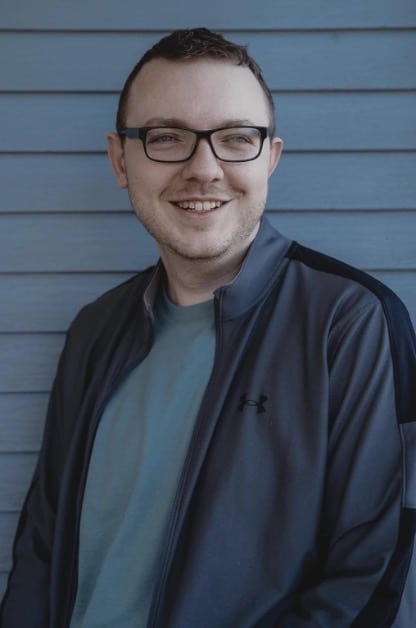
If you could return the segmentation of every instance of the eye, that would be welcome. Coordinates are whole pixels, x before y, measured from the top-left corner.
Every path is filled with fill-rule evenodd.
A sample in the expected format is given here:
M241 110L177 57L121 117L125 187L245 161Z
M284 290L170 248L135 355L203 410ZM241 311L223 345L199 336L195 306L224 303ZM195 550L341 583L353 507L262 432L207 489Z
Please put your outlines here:
M178 138L171 134L168 134L164 133L166 134L149 135L148 138L148 142L151 143L169 143L173 142L178 141Z
M222 144L226 144L232 146L251 145L255 144L258 140L258 136L255 132L247 130L239 129L231 129L220 134L219 133L218 139Z
M222 138L222 141L228 143L250 143L252 142L252 138L246 135L238 134L231 134L233 135L228 135Z
M149 144L170 145L180 143L182 143L185 139L184 133L178 130L172 129L154 129L149 131L147 137L147 143Z

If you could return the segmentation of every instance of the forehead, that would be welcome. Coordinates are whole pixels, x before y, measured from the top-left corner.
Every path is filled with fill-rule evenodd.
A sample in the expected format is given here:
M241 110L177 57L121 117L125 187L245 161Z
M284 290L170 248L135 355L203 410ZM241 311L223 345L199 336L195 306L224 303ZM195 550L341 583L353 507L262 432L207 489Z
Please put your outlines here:
M228 120L244 120L256 125L267 125L269 121L268 108L265 95L259 83L249 68L235 65L228 61L210 59L176 60L154 59L143 66L132 85L129 96L127 110L127 122L131 125L147 125L160 118L183 120L186 125L198 128L207 128L220 125Z

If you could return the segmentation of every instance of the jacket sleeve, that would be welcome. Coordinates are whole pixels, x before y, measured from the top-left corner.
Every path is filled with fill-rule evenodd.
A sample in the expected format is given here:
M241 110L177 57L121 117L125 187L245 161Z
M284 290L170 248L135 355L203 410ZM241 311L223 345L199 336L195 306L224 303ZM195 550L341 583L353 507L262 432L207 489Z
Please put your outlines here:
M62 441L60 431L61 422L60 418L61 414L60 375L64 359L62 354L49 402L41 450L28 493L22 509L16 533L13 550L13 564L4 598L0 610L0 628L46 628L49 624L49 586L51 557L60 469L60 463L62 459Z
M416 523L416 342L407 311L393 294L391 301L362 308L354 315L337 322L331 330L328 345L329 396L329 420L327 482L321 523L322 567L312 580L294 599L277 623L278 628L373 628L410 628L415 625L416 618L395 621L408 575ZM407 588L407 595L416 596L416 592Z

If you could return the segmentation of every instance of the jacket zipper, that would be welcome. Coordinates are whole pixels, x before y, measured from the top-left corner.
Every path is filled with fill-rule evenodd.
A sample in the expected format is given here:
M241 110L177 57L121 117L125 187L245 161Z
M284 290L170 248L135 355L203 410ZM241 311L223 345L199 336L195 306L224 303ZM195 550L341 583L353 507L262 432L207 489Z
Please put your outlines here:
M174 539L177 539L176 528L183 501L186 482L188 478L190 469L191 461L190 459L194 441L199 430L197 429L201 420L197 418L184 466L176 493L168 525L168 530L160 570L156 582L148 617L147 628L155 628L157 627L168 576L173 559L175 547ZM209 388L213 379L222 345L222 304L224 291L220 290L219 295L215 297L216 346L215 355L211 376L206 389ZM199 417L201 416L201 408L199 412Z

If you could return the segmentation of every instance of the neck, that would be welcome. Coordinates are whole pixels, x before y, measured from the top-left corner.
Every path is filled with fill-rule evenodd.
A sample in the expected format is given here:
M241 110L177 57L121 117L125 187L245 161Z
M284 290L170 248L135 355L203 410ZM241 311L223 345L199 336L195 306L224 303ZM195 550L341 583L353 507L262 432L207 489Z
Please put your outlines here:
M219 259L216 263L211 260L188 259L169 254L161 251L161 257L166 271L168 282L168 291L170 299L178 305L192 305L212 299L214 291L218 288L232 281L239 271L246 252L241 254L235 259L225 261Z

